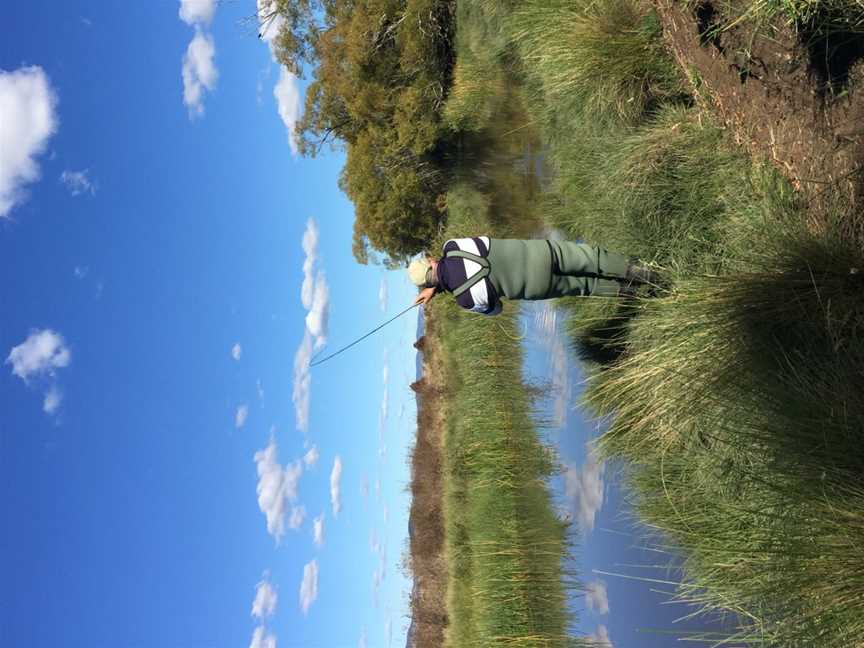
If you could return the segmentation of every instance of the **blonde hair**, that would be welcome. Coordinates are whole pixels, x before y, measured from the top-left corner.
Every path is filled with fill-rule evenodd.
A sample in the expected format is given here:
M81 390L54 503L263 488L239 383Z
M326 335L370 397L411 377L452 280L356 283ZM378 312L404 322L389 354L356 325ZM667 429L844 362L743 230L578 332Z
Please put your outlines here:
M424 257L424 258L415 260L410 263L407 270L410 279L413 284L419 287L425 286L427 282L426 279L429 268L430 269L431 265L428 259Z

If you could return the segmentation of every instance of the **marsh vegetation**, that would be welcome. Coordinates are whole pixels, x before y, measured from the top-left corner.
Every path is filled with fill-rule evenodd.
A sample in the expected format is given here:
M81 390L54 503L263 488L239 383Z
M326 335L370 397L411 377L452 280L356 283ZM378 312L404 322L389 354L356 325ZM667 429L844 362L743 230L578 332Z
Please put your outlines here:
M655 532L657 545L684 555L681 597L708 612L734 613L739 627L726 636L690 637L715 644L791 646L864 646L861 593L864 435L864 244L859 194L861 158L856 140L830 150L824 143L849 123L808 130L812 114L859 114L854 59L841 94L836 73L829 93L821 69L838 70L837 58L855 50L848 43L820 50L827 59L822 69L812 66L814 38L833 35L860 41L861 7L848 1L815 11L812 3L644 3L625 0L602 2L527 1L518 3L482 2L458 10L454 89L444 115L479 132L494 127L494 101L504 80L515 85L553 173L530 214L571 237L597 241L656 263L674 278L674 288L660 299L640 299L628 304L574 299L569 304L574 344L592 368L585 406L610 423L598 446L604 457L626 460L626 477L642 521ZM753 65L763 39L785 43L789 60L806 70L785 78L789 84L810 80L809 106L796 88L766 116L744 103L725 111L742 84L764 83L753 70L745 76L732 65ZM700 69L701 59L669 44L670 23L690 29L697 48L736 47L746 36L747 52L723 51L730 59L728 84L717 67ZM792 148L760 141L752 124L782 118L798 140ZM765 84L780 88L788 71L782 62L758 61ZM802 149L814 158L806 163L791 158Z
M424 249L435 250L450 235L528 236L549 228L640 257L662 268L674 285L657 299L568 301L570 335L590 377L584 405L610 424L598 447L604 457L622 460L637 511L659 544L684 556L680 597L707 611L733 612L739 627L727 636L690 637L713 645L864 647L864 236L862 210L864 5L858 0L603 0L481 0L450 2L380 0L342 9L327 2L324 22L309 41L284 41L289 55L305 42L321 63L300 128L308 153L332 135L344 142L348 156L342 184L357 206L355 254L365 262L376 249L391 263ZM438 618L447 646L562 646L586 643L567 634L573 620L566 604L577 577L563 568L571 538L549 504L547 477L557 468L554 456L538 442L530 392L523 384L514 304L494 322L470 315L439 299L429 308L429 335L437 338L448 376L440 405L443 556L447 563L446 614ZM277 5L309 7L316 3L278 0Z

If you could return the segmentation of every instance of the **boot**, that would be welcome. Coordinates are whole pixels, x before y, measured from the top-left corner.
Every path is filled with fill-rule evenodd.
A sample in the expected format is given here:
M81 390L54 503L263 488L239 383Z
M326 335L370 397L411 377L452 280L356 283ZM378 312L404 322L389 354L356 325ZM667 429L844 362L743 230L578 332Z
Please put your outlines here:
M633 259L628 264L624 280L624 283L628 285L637 284L645 284L657 288L668 289L669 285L668 281L660 272L645 265L638 261L638 259Z
M639 284L632 282L620 281L617 296L624 299L634 299L639 296Z

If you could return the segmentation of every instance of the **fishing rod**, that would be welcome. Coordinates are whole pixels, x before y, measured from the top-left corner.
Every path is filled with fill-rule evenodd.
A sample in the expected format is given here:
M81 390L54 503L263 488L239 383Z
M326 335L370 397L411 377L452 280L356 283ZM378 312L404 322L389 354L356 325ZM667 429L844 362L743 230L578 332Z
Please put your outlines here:
M388 324L392 322L416 307L420 305L420 303L415 303L361 337L331 354L317 361L314 356L309 364L310 368L321 364L345 351L373 334Z

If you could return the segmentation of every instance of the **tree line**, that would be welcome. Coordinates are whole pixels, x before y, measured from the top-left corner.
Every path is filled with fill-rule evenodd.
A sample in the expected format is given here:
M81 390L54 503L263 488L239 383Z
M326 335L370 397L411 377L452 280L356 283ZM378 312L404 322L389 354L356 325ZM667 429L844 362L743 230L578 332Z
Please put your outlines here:
M280 25L273 42L277 60L298 77L310 69L312 77L306 92L304 110L295 131L301 155L313 157L325 147L345 148L346 160L338 184L355 205L353 254L361 264L376 258L395 266L424 248L436 234L444 213L445 162L453 145L453 134L443 125L440 116L451 80L453 65L454 2L444 0L259 0L259 19L265 27L271 20Z

